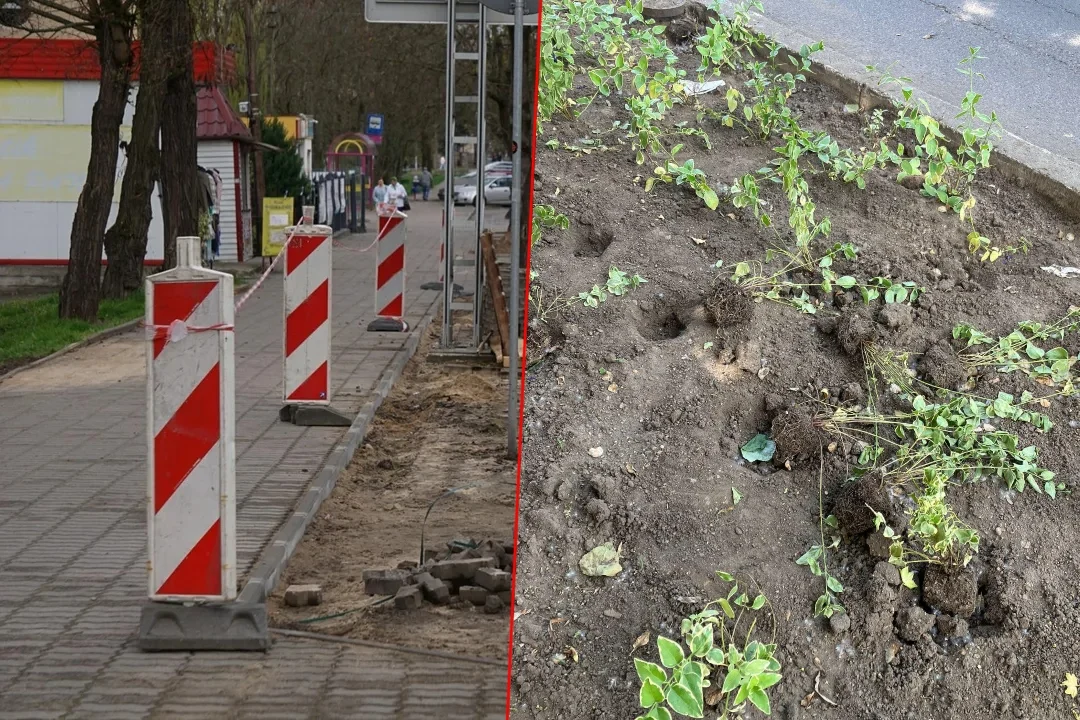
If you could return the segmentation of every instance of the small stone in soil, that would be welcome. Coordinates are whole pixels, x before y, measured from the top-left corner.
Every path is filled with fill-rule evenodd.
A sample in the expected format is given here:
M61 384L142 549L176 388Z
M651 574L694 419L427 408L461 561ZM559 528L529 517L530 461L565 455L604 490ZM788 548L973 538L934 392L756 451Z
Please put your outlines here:
M610 608L604 610L604 615L610 618L617 619L622 619L622 614L615 610Z
M829 619L830 628L834 634L839 634L844 633L850 628L851 622L850 616L845 612L835 612Z
M924 634L929 633L935 622L935 617L919 607L908 607L901 610L896 614L895 623L898 636L903 640L910 642L917 642Z
M504 608L504 601L497 595L489 595L484 606L484 612L490 614L497 614Z

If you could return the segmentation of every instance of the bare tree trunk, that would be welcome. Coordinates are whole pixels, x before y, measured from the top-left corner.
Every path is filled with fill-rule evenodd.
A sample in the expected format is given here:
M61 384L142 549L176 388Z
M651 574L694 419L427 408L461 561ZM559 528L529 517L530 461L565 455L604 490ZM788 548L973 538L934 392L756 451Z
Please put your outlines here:
M61 286L59 308L59 317L96 321L100 297L103 241L113 198L121 126L126 107L131 59L131 27L120 3L102 3L103 7L115 4L116 12L104 12L95 29L101 73L98 99L95 103L91 120L91 146L86 179L79 198L72 226L68 267Z
M105 272L101 296L107 298L123 298L141 289L149 229L152 221L152 198L159 171L159 156L158 137L161 124L161 113L165 90L162 38L168 17L162 12L164 4L161 0L147 0L143 4L140 27L141 49L139 87L126 168L122 184L120 203L116 221L104 236L104 246L109 262Z
M170 20L165 50L170 61L162 110L161 129L162 159L160 174L162 186L165 237L164 266L170 268L176 266L176 237L198 235L200 207L196 133L197 115L192 45L193 39L193 17L188 0L167 0L163 3Z

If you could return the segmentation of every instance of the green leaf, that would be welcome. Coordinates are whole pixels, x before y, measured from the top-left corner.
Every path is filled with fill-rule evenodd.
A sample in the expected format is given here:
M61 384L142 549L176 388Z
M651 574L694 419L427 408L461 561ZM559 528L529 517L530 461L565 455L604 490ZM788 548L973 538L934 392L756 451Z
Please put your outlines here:
M844 289L850 289L857 285L857 281L854 277L846 275L847 276L842 276L836 279L835 284Z
M731 574L723 571L717 571L716 573L718 577L722 580L726 582L732 582L734 578Z
M651 680L657 684L662 685L666 683L668 678L665 670L658 665L636 658L635 659L635 668L639 678L643 683L648 680Z
M706 187L699 191L699 193L706 205L711 210L716 210L719 204L719 199L716 192L711 188L706 186Z
M735 615L734 611L729 601L722 598L717 601L723 610L726 616L730 619L734 619Z
M763 594L759 594L754 600L752 605L752 609L756 611L761 609L766 603L766 599Z
M655 705L645 717L645 720L672 720L672 715L667 709L661 705Z
M740 672L736 670L731 670L726 676L722 688L722 693L729 693L742 683L742 676Z
M718 666L723 666L726 662L726 656L722 648L714 647L706 653L705 657L708 663Z
M769 665L769 661L765 659L757 659L746 664L742 669L742 674L746 677L753 677L766 671Z
M794 562L799 565L809 565L817 560L821 556L822 548L816 545L809 549Z
M1068 351L1063 347L1055 347L1045 353L1046 359L1052 361L1063 360L1067 360L1069 356Z
M910 589L916 589L917 585L914 578L914 572L907 566L900 568L900 572L901 580L904 586Z
M662 664L666 667L673 668L685 660L685 656L682 646L678 643L660 635L657 639L658 648Z
M755 684L757 688L764 690L779 683L782 677L779 673L763 673L755 678Z
M742 494L732 485L732 495L733 505L738 505L742 498Z
M693 718L703 718L703 702L695 696L694 692L686 686L681 684L673 684L667 689L666 699L668 704L676 713Z
M773 458L776 448L775 442L762 432L747 442L741 449L741 454L743 458L750 462L754 462L758 461L765 462L769 461Z
M766 715L771 715L771 708L769 698L763 690L757 689L756 688L749 691L749 699L760 711Z
M661 687L651 679L646 679L642 685L639 694L639 702L641 707L646 708L650 708L664 700L664 693Z
M1044 485L1044 489L1047 495L1052 499L1056 499L1056 490L1057 492L1056 484L1052 481L1047 481Z
M844 587L834 576L828 575L826 579L826 584L829 589L830 590L835 593L841 593L844 591Z

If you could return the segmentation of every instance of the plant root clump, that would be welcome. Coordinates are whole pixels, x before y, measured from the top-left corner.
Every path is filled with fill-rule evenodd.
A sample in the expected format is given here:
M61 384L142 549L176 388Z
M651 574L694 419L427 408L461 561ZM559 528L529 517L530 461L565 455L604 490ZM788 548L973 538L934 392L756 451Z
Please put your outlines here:
M937 610L962 618L968 618L975 612L978 591L977 582L974 574L971 569L940 565L930 565L925 570L922 587L922 598L924 603Z
M906 515L897 509L893 497L886 487L873 477L865 477L857 482L844 486L839 492L831 513L836 517L841 533L849 539L857 537L874 530L874 516L869 507L883 514L890 526L899 534L906 529L908 523Z
M848 355L862 361L864 347L878 340L878 327L873 320L857 308L849 306L842 314L837 323L835 332L837 339L844 350Z
M816 425L812 407L808 405L797 405L777 413L771 423L771 436L777 447L777 459L781 462L802 458L806 458L821 452L826 440L824 432Z
M705 315L708 320L719 328L748 324L752 318L753 312L753 303L749 296L739 288L722 280L717 280L704 302Z
M948 390L955 390L962 386L967 381L969 374L968 370L960 359L953 351L949 344L945 342L938 342L930 347L920 360L918 370L929 384Z

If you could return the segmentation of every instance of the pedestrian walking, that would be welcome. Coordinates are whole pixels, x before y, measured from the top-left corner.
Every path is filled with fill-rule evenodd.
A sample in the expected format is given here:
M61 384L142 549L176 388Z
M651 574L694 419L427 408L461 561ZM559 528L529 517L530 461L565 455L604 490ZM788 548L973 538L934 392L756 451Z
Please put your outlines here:
M424 167L421 176L421 183L423 200L428 202L433 180L432 175L428 168Z
M376 205L383 204L389 202L389 188L384 183L383 179L380 177L375 188L373 190L373 199Z
M414 200L418 198L421 189L421 185L420 174L414 173L412 177L411 188L412 193L412 197Z
M406 210L410 209L408 202L408 194L406 190L396 177L392 177L388 189L387 202L394 204L398 210Z

